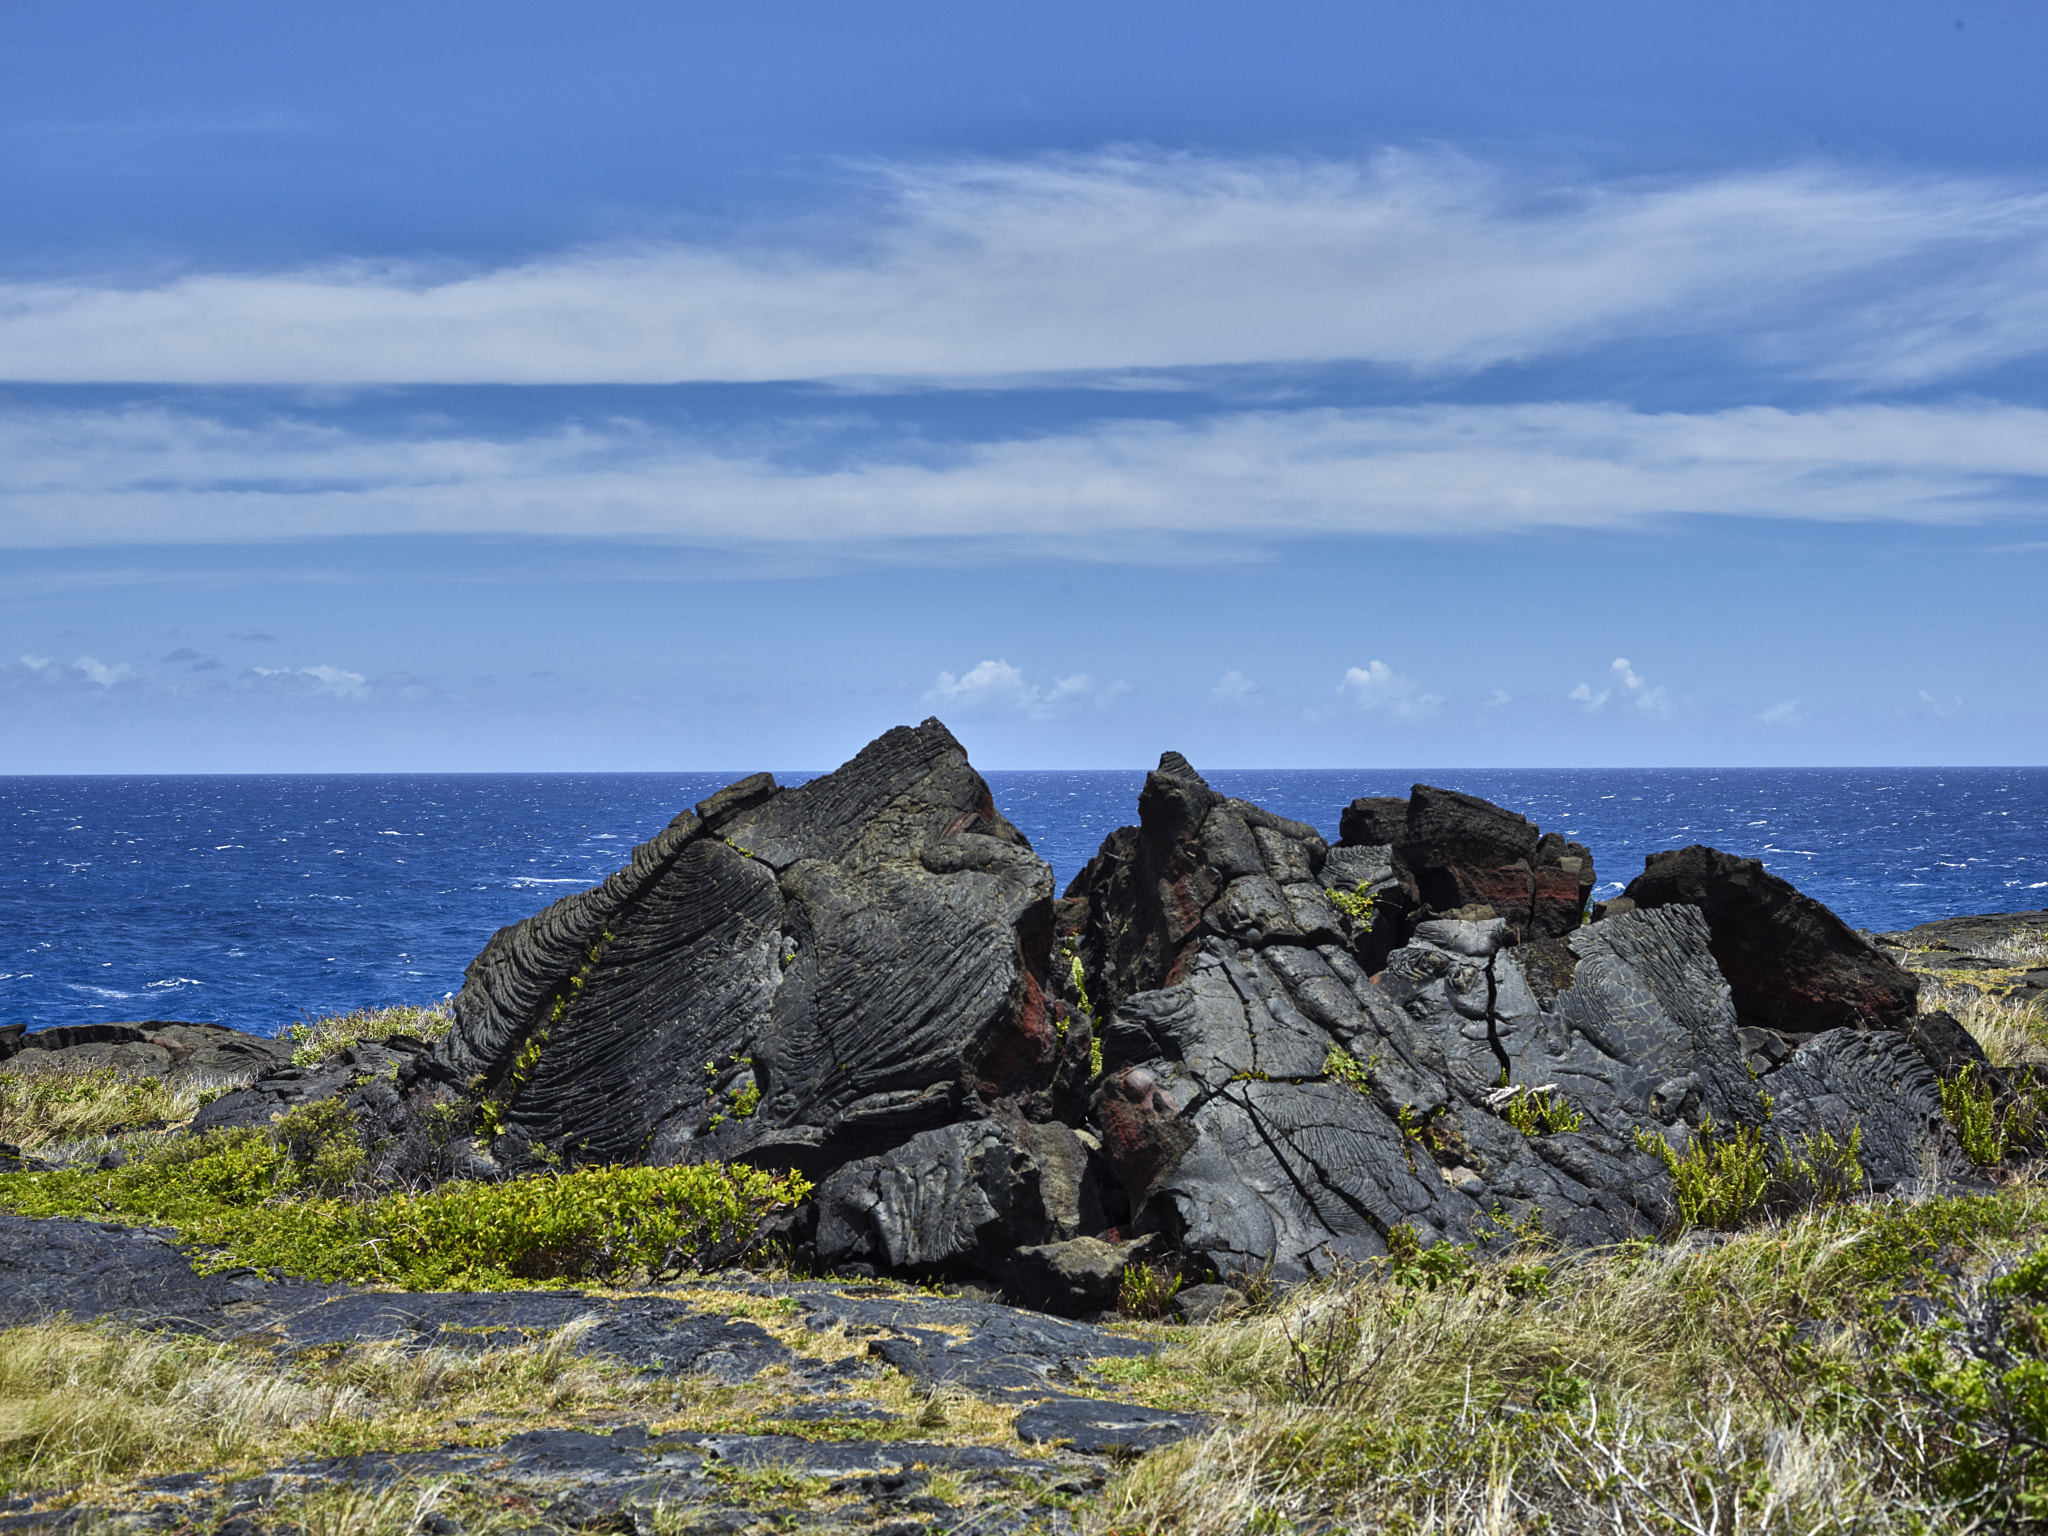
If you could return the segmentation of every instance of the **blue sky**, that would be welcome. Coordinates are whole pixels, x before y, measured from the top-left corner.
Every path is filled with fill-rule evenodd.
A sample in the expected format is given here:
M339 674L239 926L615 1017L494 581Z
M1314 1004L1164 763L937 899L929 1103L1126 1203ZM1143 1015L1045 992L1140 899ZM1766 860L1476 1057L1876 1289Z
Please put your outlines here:
M1215 767L2040 763L2047 759L2048 0L1389 4L152 5L111 0L0 12L0 772L735 768L838 762L887 725L939 713L985 767L1146 765L1169 745Z

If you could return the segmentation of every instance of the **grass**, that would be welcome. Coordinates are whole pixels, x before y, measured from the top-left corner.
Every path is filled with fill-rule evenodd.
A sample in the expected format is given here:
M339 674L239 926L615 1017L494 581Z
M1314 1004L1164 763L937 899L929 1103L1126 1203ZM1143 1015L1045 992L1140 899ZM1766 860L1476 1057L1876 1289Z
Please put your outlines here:
M1832 1207L1699 1246L1632 1245L1598 1254L1469 1256L1402 1284L1385 1262L1342 1273L1291 1294L1259 1315L1198 1330L1158 1330L1169 1346L1151 1360L1104 1363L1128 1393L1163 1406L1205 1406L1234 1416L1213 1435L1153 1453L1112 1485L1102 1519L1115 1532L1211 1533L1289 1530L1723 1532L1966 1529L1972 1519L2003 1520L2034 1494L2048 1494L2048 1471L1997 1458L1970 1463L1997 1393L1971 1383L1965 1318L1993 1265L2048 1242L2048 1195L2023 1185L1995 1197ZM1933 1320L1920 1327L1898 1317L1900 1295L1926 1295ZM2048 1370L2040 1343L2018 1345L2023 1381Z
M11 1491L25 1487L76 1487L102 1483L117 1476L231 1463L359 1410L359 1394L347 1387L300 1380L239 1357L230 1346L102 1328L56 1324L0 1331L0 1485Z
M122 1137L151 1136L144 1128L178 1124L190 1119L199 1107L229 1085L167 1087L161 1080L108 1065L83 1065L59 1059L43 1062L32 1060L47 1053L29 1052L0 1067L0 1140L28 1153L55 1159L114 1149Z
M1923 981L1919 1006L1922 1012L1947 1011L1975 1037L1995 1066L2003 1070L2048 1067L2048 1021L2039 1004L2001 996L1975 987Z
M819 1439L911 1439L1015 1446L1015 1404L995 1404L954 1387L928 1390L890 1369L848 1389L897 1413L896 1422L790 1423L782 1415L797 1403L816 1404L816 1389L798 1386L783 1364L737 1385L711 1376L654 1376L576 1349L597 1318L588 1317L510 1347L469 1350L376 1343L272 1352L268 1338L234 1345L63 1322L0 1331L0 1495L28 1490L61 1503L99 1502L165 1472L211 1469L222 1481L311 1457L427 1450L450 1445L495 1446L513 1434L538 1427L604 1429L623 1422L647 1423L652 1432L797 1433ZM416 1536L421 1513L443 1507L473 1536L507 1524L532 1527L534 1510L509 1506L490 1490L428 1482L382 1491L337 1487L282 1499L266 1526L356 1536ZM865 1353L866 1342L835 1329L813 1332L784 1300L694 1285L684 1293L707 1314L749 1314L814 1362ZM815 1479L770 1468L724 1475L718 1491L727 1502L835 1502ZM696 1505L649 1511L656 1530L682 1530L703 1513ZM959 1479L932 1485L953 1503L966 1495Z
M287 1035L295 1044L291 1060L298 1066L315 1066L332 1058L345 1049L366 1042L401 1034L435 1043L445 1038L453 1025L453 994L436 1004L369 1007L288 1026Z
M2016 967L2035 968L2048 965L2048 933L2025 930L2017 930L2005 937L1983 947L1983 958L2003 960Z

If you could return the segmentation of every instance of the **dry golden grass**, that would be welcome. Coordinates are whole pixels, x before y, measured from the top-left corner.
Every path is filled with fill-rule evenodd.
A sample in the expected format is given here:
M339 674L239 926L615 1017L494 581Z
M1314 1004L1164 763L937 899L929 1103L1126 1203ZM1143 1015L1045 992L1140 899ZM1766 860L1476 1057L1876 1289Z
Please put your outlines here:
M1995 1066L2003 1070L2021 1068L2048 1070L2048 1018L2038 1003L2020 1001L1968 986L1928 982L1921 987L1920 1006L1922 1011L1946 1010L1978 1040Z
M0 1484L8 1488L79 1488L119 1477L235 1462L300 1430L317 1427L361 1412L360 1394L345 1386L297 1380L264 1361L242 1360L230 1347L119 1330L55 1324L0 1331Z
M1427 1532L1804 1532L1910 1530L1931 1508L1869 1439L1826 1432L1811 1410L1817 1382L1862 1380L1857 1332L1813 1320L1856 1315L1856 1306L1903 1284L1903 1250L1984 1267L1994 1254L2037 1246L2048 1233L2048 1197L2024 1184L1990 1203L1827 1211L1673 1247L1554 1257L1542 1275L1528 1252L1508 1262L1482 1262L1434 1290L1392 1284L1374 1264L1304 1287L1252 1316L1183 1332L1150 1360L1097 1362L1128 1396L1160 1406L1207 1409L1227 1416L1217 1432L1149 1455L1111 1485L1098 1523L1113 1531L1205 1536L1316 1527Z
M314 1066L361 1042L401 1034L436 1042L446 1037L453 1025L452 995L439 1003L424 1006L404 1005L364 1008L289 1026L285 1034L296 1044L291 1059L299 1066Z
M0 1140L37 1155L75 1143L101 1142L141 1126L182 1123L195 1113L205 1094L224 1085L189 1084L172 1089L158 1079L107 1065L84 1065L36 1051L21 1053L0 1069Z

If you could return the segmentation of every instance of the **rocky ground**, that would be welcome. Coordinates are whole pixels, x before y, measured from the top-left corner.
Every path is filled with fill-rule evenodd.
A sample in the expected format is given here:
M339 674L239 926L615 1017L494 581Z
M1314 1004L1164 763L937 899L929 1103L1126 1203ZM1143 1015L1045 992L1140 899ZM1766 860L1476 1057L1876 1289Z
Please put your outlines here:
M561 1413L413 1425L390 1447L254 1466L206 1467L94 1491L88 1504L63 1485L26 1489L0 1506L0 1530L127 1528L222 1531L232 1536L292 1525L324 1492L440 1489L437 1536L462 1526L676 1533L782 1529L993 1533L1070 1529L1118 1460L1206 1428L1210 1416L1122 1401L1097 1368L1151 1352L1154 1339L1029 1312L989 1300L894 1284L767 1280L739 1271L684 1285L629 1292L398 1293L296 1283L243 1270L200 1275L167 1234L109 1224L0 1217L0 1326L43 1323L55 1313L222 1341L244 1360L292 1365L378 1347L421 1354L547 1348L551 1340L615 1373L619 1401Z

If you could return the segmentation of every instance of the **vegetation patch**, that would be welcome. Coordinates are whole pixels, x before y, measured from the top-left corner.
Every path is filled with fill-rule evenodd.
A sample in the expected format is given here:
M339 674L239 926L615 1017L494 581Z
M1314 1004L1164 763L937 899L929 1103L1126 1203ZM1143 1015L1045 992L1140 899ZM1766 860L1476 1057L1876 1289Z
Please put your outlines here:
M1575 1132L1582 1128L1585 1118L1584 1112L1573 1108L1553 1084L1532 1088L1522 1086L1510 1093L1505 1091L1499 1106L1500 1116L1526 1137Z
M159 1079L108 1065L84 1066L61 1060L25 1065L18 1058L0 1073L0 1140L31 1154L79 1141L113 1137L143 1128L185 1121L204 1103L221 1090L168 1087Z
M2042 1094L2034 1085L2031 1070L2019 1069L2015 1090L2003 1103L1989 1083L1978 1084L1973 1063L1939 1085L1943 1110L1970 1161L1982 1167L2002 1164L2009 1152L2032 1143Z
M1402 1234L1389 1257L1303 1287L1258 1312L1198 1330L1162 1330L1152 1359L1100 1367L1132 1396L1163 1406L1203 1406L1231 1417L1215 1434L1147 1455L1112 1483L1103 1517L1115 1532L1230 1533L1316 1529L1665 1532L1918 1531L2025 1526L2048 1510L2048 1471L2036 1458L2048 1358L2029 1318L2048 1296L2048 1199L2024 1185L1992 1197L1833 1206L1758 1226L1699 1250L1640 1243L1574 1256L1522 1247L1500 1257Z
M1360 881L1351 892L1333 888L1326 891L1327 898L1339 912L1363 930L1371 931L1375 920L1376 898L1368 882Z
M398 1285L408 1289L484 1288L670 1275L748 1249L765 1217L806 1197L811 1187L799 1174L774 1175L748 1166L599 1167L491 1184L454 1181L424 1193L367 1194L354 1187L366 1159L350 1111L335 1099L284 1114L268 1128L221 1130L169 1142L118 1168L0 1175L0 1206L26 1215L124 1219L172 1226L184 1240L220 1248L213 1266L253 1265L329 1280Z
M453 1025L453 994L432 1005L397 1005L365 1008L290 1025L285 1034L295 1043L291 1061L300 1066L317 1066L356 1045L402 1035L434 1043L446 1038Z

